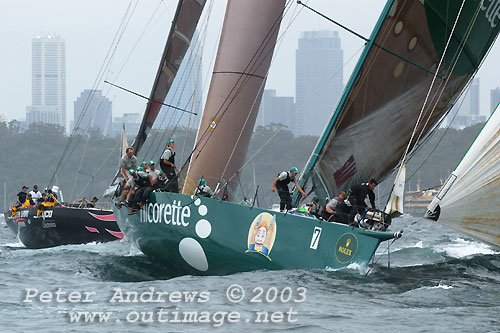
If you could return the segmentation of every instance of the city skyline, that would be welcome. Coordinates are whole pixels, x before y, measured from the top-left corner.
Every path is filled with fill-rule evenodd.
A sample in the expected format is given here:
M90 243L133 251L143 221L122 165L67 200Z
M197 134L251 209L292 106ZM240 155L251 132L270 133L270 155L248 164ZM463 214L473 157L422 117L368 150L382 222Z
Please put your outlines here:
M96 89L100 89L106 97L113 101L115 116L145 111L145 100L110 87L102 82L106 79L143 95L148 95L154 79L175 8L175 3L170 1L153 1L137 6L126 31L122 35L116 31L128 9L128 3L90 0L84 3L70 3L60 0L51 0L49 5L32 0L20 1L7 1L0 3L0 10L11 13L1 23L6 26L4 39L10 51L0 54L0 65L4 78L0 88L0 112L6 113L8 119L19 119L25 117L26 105L30 105L31 51L30 41L34 36L44 34L49 31L53 34L63 36L66 41L67 73L67 103L72 104L82 90L91 88L94 81L98 82ZM265 89L275 89L277 95L295 97L295 52L301 32L336 28L333 24L295 4L283 20L280 36ZM326 15L335 19L364 36L369 36L385 3L379 0L361 0L355 4L337 1L315 0L310 5ZM490 90L498 86L495 59L500 57L500 46L497 42L492 48L477 76L481 78L480 103L480 114L489 113ZM225 6L225 1L215 1L211 15L215 24L207 26L207 36L203 58L203 88L208 87L206 82L211 65ZM341 29L339 33L344 51L344 69L343 82L347 81L355 65L364 41ZM97 75L110 48L111 41L117 36L121 38L109 70L97 81ZM24 24L19 24L21 15L26 19ZM92 17L93 25L88 25L88 17ZM50 8L58 7L57 13ZM72 110L67 110L68 114L72 114Z

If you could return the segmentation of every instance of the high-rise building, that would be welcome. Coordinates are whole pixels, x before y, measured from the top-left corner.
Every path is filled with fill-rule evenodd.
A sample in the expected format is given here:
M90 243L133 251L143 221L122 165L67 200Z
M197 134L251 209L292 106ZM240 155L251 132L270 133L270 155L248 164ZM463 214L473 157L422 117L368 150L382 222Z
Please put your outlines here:
M480 105L479 101L480 89L480 82L479 78L474 78L463 96L459 98L448 115L445 124L454 128L463 128L485 121L486 117L480 114Z
M125 130L127 137L135 137L139 130L141 123L142 119L142 115L139 113L126 113L121 117L113 117L113 127L112 136L120 136L122 133L123 126L125 126Z
M491 114L495 109L500 102L500 88L498 87L494 89L491 89L490 92L490 110L489 114Z
M343 89L343 51L341 47L341 40L337 31L304 31L298 41L298 48L296 52L296 110L295 121L296 135L320 135L324 128L325 124L331 116L340 97Z
M109 99L102 95L102 90L84 90L76 100L74 103L74 117L73 126L74 128L78 127L74 133L86 133L91 128L99 128L101 132L104 136L112 136L112 103Z
M42 106L28 106L26 109L26 124L28 127L32 124L42 122L40 123L60 125L60 114L59 109L55 106Z
M287 126L289 130L295 133L295 123L294 119L295 111L295 105L293 97L286 97L276 96L276 90L264 90L256 122L256 126L264 126L272 123L283 124Z
M66 131L66 77L65 54L65 41L58 36L53 36L47 35L35 37L32 41L32 105L35 109L27 108L31 111L38 110L38 115L44 114L47 116L46 112L58 112L59 123ZM40 121L44 122L44 119L53 119L53 115L48 117L42 116ZM27 114L27 122L29 123L28 118Z

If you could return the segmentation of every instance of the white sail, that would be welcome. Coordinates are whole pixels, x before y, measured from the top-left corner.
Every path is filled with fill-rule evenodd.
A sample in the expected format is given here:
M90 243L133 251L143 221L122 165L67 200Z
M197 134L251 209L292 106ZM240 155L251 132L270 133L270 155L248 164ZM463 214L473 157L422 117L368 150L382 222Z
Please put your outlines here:
M498 106L455 170L450 176L439 193L428 208L427 217L488 244L500 247L500 112Z
M128 145L127 139L126 137L125 126L123 123L122 134L122 142L121 149L120 158L125 155L126 151L126 150L129 146Z
M406 167L404 163L401 167L395 180L394 187L391 193L391 195L385 209L385 213L389 214L391 217L395 217L399 216L403 214L404 187L406 175Z

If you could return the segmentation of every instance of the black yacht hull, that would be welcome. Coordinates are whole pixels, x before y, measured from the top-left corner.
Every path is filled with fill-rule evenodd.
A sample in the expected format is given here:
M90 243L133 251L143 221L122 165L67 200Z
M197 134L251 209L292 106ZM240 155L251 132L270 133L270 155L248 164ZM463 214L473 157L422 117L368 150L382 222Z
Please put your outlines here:
M25 208L17 211L13 217L10 211L5 214L5 219L8 226L18 237L18 238L25 247L34 249L51 247L69 244L83 244L93 242L107 242L117 240L123 238L123 234L120 230L116 222L112 211L92 208L55 207L46 209L38 216L36 208Z

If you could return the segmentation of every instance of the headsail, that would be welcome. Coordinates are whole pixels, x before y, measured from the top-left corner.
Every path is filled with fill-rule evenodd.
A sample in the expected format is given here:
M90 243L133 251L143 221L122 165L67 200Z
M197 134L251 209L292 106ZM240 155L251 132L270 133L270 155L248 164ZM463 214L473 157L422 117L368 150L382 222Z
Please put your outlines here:
M403 164L399 170L396 178L394 184L392 192L391 190L391 195L388 201L384 212L392 217L396 217L403 214L404 194L404 188L406 176L406 166Z
M307 164L301 185L312 183L316 194L333 196L357 182L365 181L371 178L379 179L389 173L400 161L407 146L413 147L417 141L409 142L421 110L424 110L416 132L424 136L454 104L467 83L475 73L496 37L500 27L492 22L491 7L498 2L474 0L470 1L417 0L395 1L389 0L346 87L343 95L333 115ZM430 88L428 103L422 108ZM430 87L437 69L435 84Z
M192 193L199 178L203 177L212 188L220 178L229 180L243 164L252 131L254 127L265 82L285 5L285 0L228 0L226 12L214 69L205 107L197 136L195 149L192 155L184 189L184 193Z
M204 7L206 0L179 0L178 5L160 64L144 114L142 122L138 133L132 145L137 155L145 141L149 132L153 125L172 84L187 51Z
M455 170L450 176L445 184L428 208L427 217L458 231L496 247L500 247L500 107L498 106Z
M122 141L121 148L120 157L124 155L125 155L126 151L127 147L128 149L128 144L126 136L125 128L125 124L123 124L122 133Z

